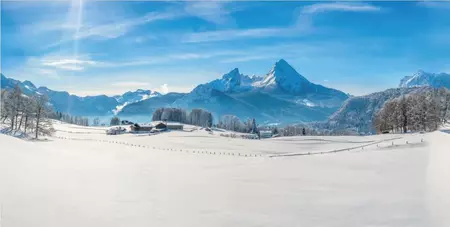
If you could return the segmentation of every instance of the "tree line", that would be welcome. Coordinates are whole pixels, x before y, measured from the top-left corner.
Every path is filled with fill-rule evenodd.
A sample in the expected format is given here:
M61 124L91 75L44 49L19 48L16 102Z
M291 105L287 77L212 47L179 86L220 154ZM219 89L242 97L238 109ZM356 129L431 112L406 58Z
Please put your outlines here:
M224 115L218 120L217 124L213 124L213 115L209 112L202 109L194 109L190 112L180 108L158 108L153 112L152 121L169 121L195 125L205 127L215 127L231 131L246 133L258 134L260 130L267 130L272 131L273 135L284 136L311 135L319 135L320 133L312 128L301 125L289 125L283 128L273 127L262 127L258 126L254 118L243 121L238 117L234 115ZM120 124L120 120L116 117L111 120L111 125L115 125Z
M157 108L153 113L152 117L152 121L169 121L195 125L205 127L211 127L213 124L213 115L209 112L205 110L201 109L193 109L189 112L184 109L178 108Z
M89 124L89 119L85 117L79 116L74 116L66 113L58 112L58 111L52 116L48 116L51 118L62 121L67 123L72 124L83 126L88 126Z
M442 123L446 123L450 117L450 93L447 89L443 88L420 93L412 94L387 101L381 109L376 114L373 121L374 127L378 133L391 132L401 132L405 133L409 131L435 131Z
M48 98L43 95L34 95L30 97L24 95L20 87L16 86L10 91L6 90L1 90L1 114L0 119L3 124L9 125L9 132L22 131L26 134L31 132L37 140L39 135L51 135L54 131L51 120L49 120L49 116L54 116L54 113L48 103Z
M237 116L233 115L225 115L221 117L216 126L218 128L220 128L228 130L237 132L250 133L258 133L258 129L257 127L256 120L254 119L248 119L245 121L241 121Z

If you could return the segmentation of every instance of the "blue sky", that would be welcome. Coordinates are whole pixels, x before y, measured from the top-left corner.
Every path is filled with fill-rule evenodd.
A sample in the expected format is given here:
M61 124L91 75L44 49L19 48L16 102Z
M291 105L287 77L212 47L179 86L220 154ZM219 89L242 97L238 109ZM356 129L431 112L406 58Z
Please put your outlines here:
M37 86L47 86L55 90L65 90L78 95L117 94L140 88L168 92L187 92L197 85L217 78L236 67L244 74L265 75L279 58L285 59L300 73L313 82L339 89L354 95L360 95L397 86L401 78L421 69L432 72L450 72L450 2L313 2L217 1L116 2L75 0L71 1L24 2L2 1L1 15L2 73L16 79L33 81Z

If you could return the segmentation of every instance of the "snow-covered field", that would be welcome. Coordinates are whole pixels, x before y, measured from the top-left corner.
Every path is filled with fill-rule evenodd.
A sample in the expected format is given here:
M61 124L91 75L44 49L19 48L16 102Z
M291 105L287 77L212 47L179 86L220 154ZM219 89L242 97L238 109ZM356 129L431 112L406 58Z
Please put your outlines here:
M450 226L450 219L447 214L450 204L450 135L442 131L425 134L329 137L286 137L263 140L233 139L219 136L220 132L210 134L203 130L192 130L194 126L186 126L184 131L173 131L150 136L145 134L137 135L128 134L111 136L104 135L105 128L82 127L64 124L55 124L57 133L46 141L30 142L0 134L0 226L10 227L71 226L292 226Z

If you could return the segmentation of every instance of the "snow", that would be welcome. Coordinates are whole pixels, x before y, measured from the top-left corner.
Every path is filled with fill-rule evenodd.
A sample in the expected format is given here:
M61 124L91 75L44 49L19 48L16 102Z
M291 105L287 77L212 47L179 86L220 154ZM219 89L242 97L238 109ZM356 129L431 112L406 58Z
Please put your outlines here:
M115 109L113 110L113 114L117 115L117 114L121 112L123 108L129 104L131 103L126 102L120 105L117 105Z
M296 103L302 104L309 107L313 107L317 106L315 103L310 101L311 100L305 99L300 99L295 101L297 102Z
M399 87L416 87L429 86L437 88L441 87L445 87L450 88L450 74L442 73L430 73L420 70L411 76L406 76L402 79L401 79Z
M146 100L151 98L160 96L161 94L155 91L146 90L140 89L135 90L137 91L131 92L127 92L120 96L116 96L114 97L119 104L120 105L117 105L115 109L112 110L113 114L116 115L121 112L124 107L130 104Z
M254 87L260 87L272 89L278 87L289 93L294 94L298 93L304 87L309 86L310 82L296 71L293 67L288 64L285 60L281 59L282 60L277 61L269 72L262 81L254 83Z
M209 87L216 90L224 92L235 92L244 91L252 89L252 84L258 81L262 80L262 78L261 77L244 75L240 73L238 68L236 68L225 74L219 79L217 79L205 84L205 86Z
M56 136L41 142L29 142L5 135L0 135L0 201L2 226L192 226L450 226L450 220L447 214L450 207L449 134L440 131L427 134L421 134L333 137L284 137L262 140L231 139L219 136L220 131L213 134L194 126L185 126L185 131L173 131L150 136L126 134L113 136L106 136L103 127L84 127L65 124L55 124ZM317 155L270 157L276 154L305 154L309 152ZM343 151L320 154L339 149Z

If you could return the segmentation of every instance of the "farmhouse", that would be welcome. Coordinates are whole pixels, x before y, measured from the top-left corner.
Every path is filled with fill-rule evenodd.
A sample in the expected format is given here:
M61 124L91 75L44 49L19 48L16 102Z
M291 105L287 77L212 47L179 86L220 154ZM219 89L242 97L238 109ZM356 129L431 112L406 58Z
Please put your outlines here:
M167 124L166 124L162 122L155 122L153 125L155 129L162 130L166 130L167 128Z
M156 121L151 124L157 129L161 129L176 130L183 130L183 128L184 128L182 124L173 122L160 121Z
M106 134L109 135L115 135L122 134L126 132L126 129L122 127L118 126L120 127L116 127L108 128L110 129L106 130Z
M167 129L172 130L183 130L183 125L181 124L173 124L169 123L168 125L167 123Z
M273 134L272 135L272 131L266 130L268 131L260 131L259 134L260 134L260 138L272 138Z
M155 121L148 125L140 125L136 123L130 126L130 130L132 133L147 132L152 132L170 130L183 130L183 125L181 124L172 123L168 123L160 121Z
M153 129L153 126L151 125L142 125L142 126L136 123L130 126L130 130L132 133L149 132Z

